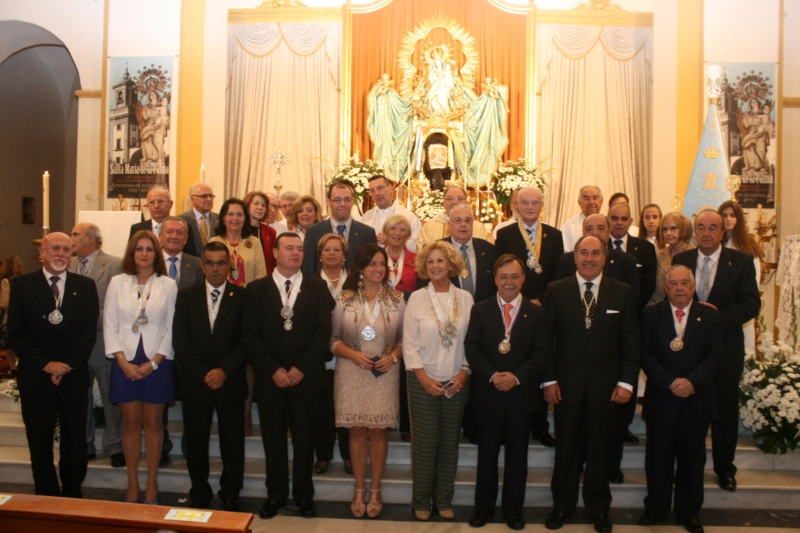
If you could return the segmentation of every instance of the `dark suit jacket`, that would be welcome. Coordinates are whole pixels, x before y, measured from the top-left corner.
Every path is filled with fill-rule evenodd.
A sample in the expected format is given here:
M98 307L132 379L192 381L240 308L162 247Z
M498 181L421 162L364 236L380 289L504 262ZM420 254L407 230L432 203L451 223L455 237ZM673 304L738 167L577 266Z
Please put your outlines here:
M760 309L761 302L755 275L754 259L747 254L726 247L722 247L714 282L707 301L719 309L719 319L726 355L723 364L723 373L737 372L741 373L744 361L744 337L742 329L743 324L756 317ZM695 273L699 249L692 249L677 254L673 259L673 264L683 264Z
M247 396L247 386L245 378L245 358L241 340L241 324L245 300L245 289L227 282L222 293L213 333L211 333L206 294L206 284L202 283L178 290L173 324L173 346L178 367L178 395L183 399L201 399L215 397L220 400L244 400ZM205 374L216 368L222 369L227 377L222 387L213 392L204 382Z
M67 272L61 309L63 320L60 324L50 324L48 317L55 307L55 300L49 284L41 269L31 273L18 276L11 280L8 314L8 332L10 344L19 359L18 366L18 384L21 391L44 391L54 386L50 380L50 375L42 370L51 361L64 362L74 370L64 376L58 387L89 387L88 361L97 338L97 323L99 315L99 305L97 291L93 279Z
M197 220L193 209L190 210L178 215L186 221L190 232L190 238L187 242L187 249L189 245L190 240L193 244L192 249L195 252L187 252L198 257L202 256L204 245L203 245ZM208 217L209 220L208 235L209 240L214 234L214 229L218 225L219 217L219 213L209 212Z
M563 237L560 230L540 222L538 231L543 231L541 249L539 261L543 269L541 274L536 274L535 271L526 267L525 272L525 282L522 289L523 296L528 299L537 299L542 303L546 294L547 286L550 282L556 279L556 273L561 257L564 253L563 246ZM496 254L498 258L505 254L512 254L519 258L526 264L528 256L527 247L517 224L513 224L498 230L497 239L495 244Z
M188 254L185 251L181 256L180 265L181 263L180 274L178 281L178 288L179 290L184 288L203 283L205 280L200 264L202 259ZM167 271L169 271L169 263L167 263Z
M326 284L322 279L304 274L294 308L293 328L288 332L284 330L284 319L280 317L281 301L280 294L271 276L248 283L242 331L243 341L246 357L256 371L255 391L257 398L262 400L295 391L312 390L319 387L326 362L331 360L333 355L328 348L331 334L331 314L335 305ZM271 377L280 367L288 370L294 366L306 376L299 384L289 388L278 388Z
M548 362L541 382L557 381L562 391L563 402L568 405L578 405L584 396L593 408L611 407L611 395L618 381L636 386L640 367L640 345L638 313L632 287L604 275L600 283L593 324L589 331L585 326L585 314L582 302L582 291L575 276L550 283L544 304L545 328Z
M523 413L532 413L543 401L540 389L540 376L546 360L547 347L545 343L543 311L523 296L510 336L511 350L506 354L500 354L498 347L505 335L503 313L494 297L473 305L465 342L465 354L473 372L472 384L476 409L489 412L500 412L506 406L511 406ZM506 392L498 391L489 379L497 372L512 372L521 384Z
M475 288L474 303L481 302L493 296L498 292L494 281L493 270L495 259L495 246L483 239L473 237L473 245L476 257L476 272L472 273L475 281ZM463 280L460 276L456 276L449 279L457 288L463 288L461 284ZM417 289L427 287L429 280L418 279ZM453 242L449 236L438 240L452 244L459 250L460 245Z
M306 275L312 276L318 273L321 268L317 253L317 245L322 236L329 233L335 233L332 228L330 219L326 219L308 228L304 242L304 258L302 272ZM345 269L349 270L357 251L364 245L370 243L377 243L376 235L373 228L355 220L351 219L347 240L349 249L344 265Z
M607 256L603 272L603 276L628 284L632 288L634 300L637 305L637 310L640 300L640 287L636 264L636 259L630 254L611 249ZM553 280L560 280L569 277L574 277L577 271L574 256L574 252L566 252L560 257L558 270Z
M639 298L638 302L640 311L645 307L652 297L655 291L658 263L655 246L645 239L634 237L628 234L628 240L626 252L635 258L639 282Z
M670 301L666 300L644 309L642 321L642 367L648 379L643 404L643 413L651 420L662 422L675 422L678 418L682 405L687 402L699 422L708 423L716 420L716 403L714 387L714 380L720 369L724 354L718 313L711 308L693 303L687 317L683 349L676 353L670 347L670 343L676 336ZM678 398L668 388L678 378L687 378L692 384L696 393L686 398Z
M188 236L187 243L184 248L183 252L196 257L198 256L197 250L195 248L195 236L190 224L188 227ZM150 219L133 225L132 224L129 235L129 241L137 231L143 230L152 231L153 229L152 219ZM202 253L202 247L199 252Z

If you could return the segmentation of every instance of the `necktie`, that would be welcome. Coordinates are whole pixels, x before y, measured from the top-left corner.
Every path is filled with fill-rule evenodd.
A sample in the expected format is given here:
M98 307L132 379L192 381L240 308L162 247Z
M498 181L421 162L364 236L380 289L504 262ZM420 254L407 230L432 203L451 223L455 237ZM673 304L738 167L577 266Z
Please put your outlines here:
M526 228L530 241L535 244L535 233L534 229L532 229ZM532 255L530 251L528 251L528 255L527 253L529 260Z
M617 250L621 250L622 252L623 248L622 246L623 244L623 240L619 239L617 240L615 240L614 243L616 247Z
M511 323L512 319L510 312L513 307L512 304L511 304L505 303L507 304L503 304L504 314L504 320L506 329L508 329Z
M343 236L344 236L346 228L346 226L345 224L341 224L336 226L337 231L338 235Z
M460 248L461 256L464 261L464 267L467 273L467 277L461 279L461 288L467 291L474 296L475 291L473 278L469 258L468 249L469 249L467 244L462 244Z
M177 282L178 273L176 265L177 257L171 257L167 260L171 263L169 269L169 277Z
M679 309L675 311L675 312L679 325L682 321L682 319L685 314L685 313L683 310Z
M60 292L58 286L58 282L61 278L57 276L51 276L50 278L51 284L50 288L55 298L58 300L60 296Z
M217 288L211 291L212 305L212 307L215 307L218 301L218 299L220 292Z
M154 224L153 225L153 233L154 233L156 237L160 237L161 225L160 223L156 223Z
M285 283L286 292L287 298L287 305L290 294L292 282L290 280L286 280Z
M589 312L586 315L586 322L587 330L591 329L591 325L594 314L596 303L592 290L593 282L585 282L586 288L583 295L584 305L584 310Z
M208 226L206 222L206 215L202 215L200 222L199 227L201 238L203 245L207 244L208 238Z
M704 257L703 262L701 268L701 279L699 284L698 299L704 302L706 301L711 289L710 278L710 267L711 257Z
M88 276L88 258L84 257L83 257L79 259L80 263L80 274L84 276Z

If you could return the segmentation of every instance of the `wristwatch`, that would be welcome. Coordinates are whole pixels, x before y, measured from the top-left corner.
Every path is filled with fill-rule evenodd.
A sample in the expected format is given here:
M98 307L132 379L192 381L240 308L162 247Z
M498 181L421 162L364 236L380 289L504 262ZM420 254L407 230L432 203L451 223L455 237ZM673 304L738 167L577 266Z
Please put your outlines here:
M391 354L393 359L393 364L397 364L398 360L398 359L393 353Z
M150 361L152 366L153 370L157 370L159 366L155 361Z
M472 376L472 371L470 367L471 366L466 365L462 365L462 370L466 370L470 376L471 374Z

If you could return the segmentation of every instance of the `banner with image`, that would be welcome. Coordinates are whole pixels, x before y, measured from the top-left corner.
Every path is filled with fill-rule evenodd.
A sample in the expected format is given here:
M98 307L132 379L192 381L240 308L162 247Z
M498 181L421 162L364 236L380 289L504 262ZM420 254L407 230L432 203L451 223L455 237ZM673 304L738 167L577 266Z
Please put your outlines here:
M107 152L107 198L132 198L145 198L148 190L157 184L169 189L170 149L172 97L173 57L118 57L109 59L108 129Z

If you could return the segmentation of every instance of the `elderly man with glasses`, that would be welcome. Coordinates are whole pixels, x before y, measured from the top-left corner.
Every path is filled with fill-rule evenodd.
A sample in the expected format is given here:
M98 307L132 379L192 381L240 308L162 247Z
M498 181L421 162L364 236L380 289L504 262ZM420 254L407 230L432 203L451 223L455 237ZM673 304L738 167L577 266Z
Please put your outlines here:
M418 255L426 244L438 240L449 237L450 235L449 214L454 205L467 204L467 194L465 190L459 186L450 186L445 190L443 202L444 212L439 213L435 218L426 222L421 229L416 240L416 248ZM483 224L475 220L473 223L473 230L472 235L477 238L483 239L492 242L492 238Z
M210 186L203 182L199 182L192 185L189 190L189 194L192 205L192 209L178 215L185 220L192 232L193 250L201 252L211 235L213 237L213 230L217 226L219 217L218 213L212 212L215 196ZM186 252L192 255L198 255L193 253L189 252L187 247Z
M169 217L173 204L169 190L161 186L154 186L148 192L146 202L151 218L142 222L132 225L130 230L129 239L138 231L145 230L153 232L158 239L160 235L163 223ZM189 227L187 243L183 251L190 255L197 256L195 245L195 237L191 227Z

